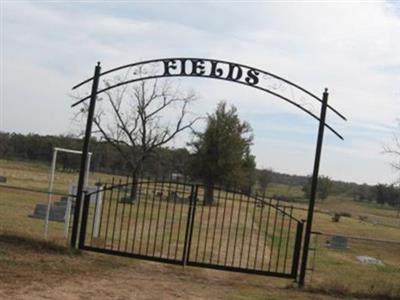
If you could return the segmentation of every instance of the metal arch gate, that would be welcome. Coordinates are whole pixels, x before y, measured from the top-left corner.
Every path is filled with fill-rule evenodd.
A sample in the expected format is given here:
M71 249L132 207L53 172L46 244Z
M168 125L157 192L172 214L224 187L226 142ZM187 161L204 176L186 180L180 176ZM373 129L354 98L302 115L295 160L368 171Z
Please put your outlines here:
M326 115L328 109L334 113L343 120L347 120L344 116L328 104L328 92L326 88L321 98L297 84L267 71L242 64L223 60L187 57L176 57L174 58L160 58L131 63L113 68L102 72L100 62L95 66L94 76L83 81L72 88L76 89L91 83L91 92L72 105L72 107L89 100L85 134L83 142L81 162L77 193L77 201L74 212L75 217L73 223L70 243L72 247L76 247L78 234L80 238L78 246L83 247L85 231L82 235L78 230L82 223L80 219L85 175L84 167L88 158L89 146L97 96L109 90L132 83L160 78L177 77L198 77L231 82L254 88L274 96L298 108L319 122L312 176L311 187L304 238L300 272L299 277L299 286L303 286L305 281L305 275L307 267L308 255L316 196L320 161L325 127L341 139L344 138L326 122ZM127 76L122 80L110 86L105 85L107 77L116 75L120 72L125 72ZM321 103L319 114L308 109L304 104L304 99L308 99ZM137 72L130 72L130 68L145 68L150 67L155 73L142 76ZM190 263L186 255L184 263ZM220 269L220 265L210 264ZM198 205L192 202L194 208ZM190 238L185 245L190 244ZM187 255L191 254L190 250Z
M203 205L202 197L204 186L178 182L156 181L140 181L138 185L138 193L134 200L130 197L131 183L114 183L98 191L85 196L79 242L79 249L169 263L272 276L297 279L303 227L303 222L293 217L293 207L277 206L271 199L267 200L257 195L252 196L216 188L214 192L214 205Z

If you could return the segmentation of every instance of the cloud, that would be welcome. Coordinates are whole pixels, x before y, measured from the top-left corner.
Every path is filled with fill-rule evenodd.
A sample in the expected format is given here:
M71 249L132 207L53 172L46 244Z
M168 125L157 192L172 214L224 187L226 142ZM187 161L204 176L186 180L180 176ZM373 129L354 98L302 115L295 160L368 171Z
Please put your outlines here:
M329 87L331 104L348 117L349 121L345 124L330 112L327 119L343 133L346 139L342 144L327 132L326 138L327 148L325 155L331 163L326 163L327 172L341 178L354 176L354 180L373 182L383 178L388 181L392 174L385 158L375 152L394 130L393 125L400 112L398 103L400 99L400 55L400 18L396 4L383 2L275 3L212 2L200 3L119 3L113 6L109 3L27 2L3 2L2 31L2 95L1 130L48 133L66 133L70 128L72 99L67 95L74 84L92 75L94 65L99 59L105 69L143 59L173 56L195 56L225 59L255 66L282 76L309 89L312 93L321 94L325 87ZM255 129L257 159L267 166L268 162L281 162L287 172L300 173L310 166L309 158L301 159L302 146L313 150L316 123L301 112L270 95L233 84L199 80L182 80L182 87L194 87L202 99L193 107L199 115L208 112L216 105L216 100L227 99L238 107L242 118L248 119ZM292 165L284 163L287 156L297 157ZM317 113L320 106L310 100ZM376 162L365 169L372 157ZM362 149L372 149L361 155L357 157ZM343 174L340 169L345 167L351 170ZM285 145L284 139L296 141ZM278 169L280 164L274 163L274 168ZM274 121L262 123L270 118ZM272 150L264 151L265 146ZM40 109L40 115L34 109Z

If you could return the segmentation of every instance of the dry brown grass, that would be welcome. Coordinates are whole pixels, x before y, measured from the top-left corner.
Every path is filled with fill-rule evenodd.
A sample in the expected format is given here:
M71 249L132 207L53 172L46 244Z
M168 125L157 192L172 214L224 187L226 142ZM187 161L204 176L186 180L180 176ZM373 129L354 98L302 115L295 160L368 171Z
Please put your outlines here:
M50 222L50 243L41 241L43 234L43 221L26 217L33 212L36 203L45 203L47 198L41 194L0 189L0 282L0 299L61 299L89 299L93 298L116 299L276 299L330 299L345 298L400 299L399 283L400 279L400 250L398 246L387 244L375 244L351 241L349 250L340 252L328 249L324 244L326 238L320 239L317 255L316 266L312 282L304 292L290 286L290 282L286 280L197 268L184 268L171 265L152 263L131 259L85 252L80 254L71 252L59 246L65 244L62 235L62 223ZM314 229L324 232L391 240L400 240L400 230L395 228L363 223L356 218L341 218L339 223L333 223L327 213L315 213ZM46 189L48 166L31 163L6 162L0 160L0 174L8 177L8 184L20 186ZM332 211L343 211L347 208L354 217L359 213L367 214L371 218L381 218L382 221L393 222L393 211L364 205L347 200L333 198L317 205L320 209ZM382 259L386 266L380 267L360 264L355 258L356 255L368 255ZM56 179L56 189L64 193L75 175L68 173L59 173ZM111 176L104 174L94 174L93 180L100 179L110 181ZM296 217L305 218L305 211L296 211ZM210 219L214 220L215 214L211 213Z
M288 283L284 281L262 276L256 276L227 272L162 264L85 252L73 252L49 242L42 242L19 236L5 235L0 235L0 299L158 299L255 299L336 299L328 295L314 292L310 293L292 288L288 288Z

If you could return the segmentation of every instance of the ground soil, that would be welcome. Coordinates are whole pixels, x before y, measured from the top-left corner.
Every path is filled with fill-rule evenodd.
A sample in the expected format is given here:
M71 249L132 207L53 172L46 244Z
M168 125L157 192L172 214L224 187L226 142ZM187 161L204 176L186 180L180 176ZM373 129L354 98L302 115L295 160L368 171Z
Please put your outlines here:
M86 252L82 253L75 253L60 247L9 236L0 236L0 299L65 299L69 300L82 299L336 299L327 295L310 293L298 290L287 280L198 268L192 268L158 263Z

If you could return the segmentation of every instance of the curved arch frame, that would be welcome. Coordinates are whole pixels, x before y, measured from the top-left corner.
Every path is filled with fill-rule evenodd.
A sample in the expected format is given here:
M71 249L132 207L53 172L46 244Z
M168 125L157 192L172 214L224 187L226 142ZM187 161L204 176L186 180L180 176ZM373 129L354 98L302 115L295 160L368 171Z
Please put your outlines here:
M157 75L146 76L127 80L108 86L97 91L96 95L98 95L120 86L141 81L169 77L193 77L214 79L236 83L254 88L270 94L287 102L301 110L316 120L320 121L319 117L309 110L294 100L270 88L266 88L258 85L261 76L268 76L306 95L312 99L322 103L322 99L299 85L279 76L269 72L243 64L221 60L201 58L183 57L176 57L172 58L164 58L148 60L128 64L105 71L99 74L100 77L122 70L145 65L157 63L163 63L165 72ZM203 68L206 62L210 63L218 71L217 65L221 64L231 69L233 74L226 74L226 77L218 76L216 71L214 75L203 73L204 69L199 72L199 68ZM185 72L171 74L167 68L169 63L184 62L187 66L187 62L194 64L195 71L188 73L184 66ZM237 70L249 70L257 79L258 83L250 83L246 80L234 79L234 68ZM94 76L79 83L72 88L74 90L94 80ZM328 104L328 108L343 120L347 120L345 116ZM334 129L329 124L325 123L326 127L339 138L343 141L343 137ZM90 99L91 95L89 95L72 104L72 108L85 101Z
M78 186L73 225L71 236L71 247L80 247L81 241L77 244L78 228L81 221L80 219L83 201L83 185L85 174L84 167L86 163L89 150L89 144L91 133L96 99L97 95L116 87L139 81L167 77L198 77L230 81L258 89L273 95L295 106L315 119L319 121L318 133L311 186L310 198L307 216L306 228L304 238L300 272L298 276L298 282L300 286L304 285L312 225L318 178L320 160L321 156L324 128L326 127L338 137L343 140L343 137L325 122L327 109L329 109L342 119L347 120L344 116L332 107L328 105L328 92L325 88L322 99L298 85L272 73L268 72L242 64L219 60L199 58L163 58L143 61L120 66L101 73L100 62L95 68L94 76L81 82L73 87L74 90L92 81L91 94L74 103L72 107L90 99L85 135L81 159L81 165ZM164 73L156 75L141 77L124 81L99 90L98 89L99 81L102 76L121 70L133 67L154 63L160 63L162 62L164 66ZM292 99L270 88L263 87L258 84L261 79L257 76L261 75L268 76L281 83L285 84L291 89L304 94L321 103L320 117L319 117ZM177 69L176 61L181 61L180 72L176 73L170 72ZM188 60L192 65L191 72L187 73L186 66ZM210 74L205 73L205 62L209 63L210 70ZM82 217L88 214L87 205L83 207ZM247 71L247 77L242 78L243 70ZM83 238L81 229L80 234L80 241ZM218 64L223 64L224 68L218 67Z

